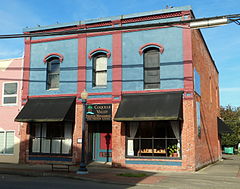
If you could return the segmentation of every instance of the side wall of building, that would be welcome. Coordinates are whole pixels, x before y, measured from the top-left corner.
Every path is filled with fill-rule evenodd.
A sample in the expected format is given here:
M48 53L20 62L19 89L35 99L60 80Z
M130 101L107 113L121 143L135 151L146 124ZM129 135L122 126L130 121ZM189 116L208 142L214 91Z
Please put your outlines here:
M194 103L195 111L195 122L194 127L197 128L195 133L196 149L196 170L210 163L217 161L221 157L221 153L218 139L218 135L217 116L219 116L219 97L218 76L218 72L217 70L200 31L196 30L192 30L192 41L193 63L194 74L195 80L194 84L195 92L195 105ZM198 120L200 125L198 129ZM200 121L199 117L200 115Z

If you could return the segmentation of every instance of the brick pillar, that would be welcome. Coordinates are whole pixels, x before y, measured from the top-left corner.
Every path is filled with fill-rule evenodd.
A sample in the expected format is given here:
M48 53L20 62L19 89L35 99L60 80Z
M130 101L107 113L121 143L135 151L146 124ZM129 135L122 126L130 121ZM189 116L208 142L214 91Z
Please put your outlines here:
M125 127L123 123L121 122L115 122L113 119L112 124L112 159L112 163L113 167L124 167L125 165ZM119 104L113 104L113 108L112 112L113 118L114 118Z
M27 123L21 123L20 132L20 146L19 163L25 164L26 162L27 164L29 153L29 147L30 131L29 124Z
M182 138L182 155L183 169L194 171L196 166L195 153L196 155L195 148L196 144L195 143L195 134L196 130L195 125L194 103L194 100L192 99L186 99L188 100L183 100L183 119Z
M77 143L78 138L82 138L82 111L83 107L82 109L82 104L77 104L76 106L75 119L75 123L73 133L73 162L80 162L81 153L82 147L82 145Z

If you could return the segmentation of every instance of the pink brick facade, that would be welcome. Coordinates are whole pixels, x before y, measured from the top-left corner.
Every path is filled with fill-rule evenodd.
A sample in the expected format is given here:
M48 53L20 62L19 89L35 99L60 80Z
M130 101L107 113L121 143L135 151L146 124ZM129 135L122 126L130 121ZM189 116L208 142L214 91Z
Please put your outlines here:
M1 136L5 138L6 140L6 136L7 132L14 132L13 151L12 151L8 153L6 149L6 141L5 144L3 141L1 137L1 139L0 145L4 148L3 152L1 153L0 154L0 162L9 163L18 163L19 158L20 130L21 124L16 122L14 122L14 119L19 112L21 108L21 97L22 89L23 59L21 58L18 58L14 59L0 60L0 73L1 77L0 82L0 115L1 113L0 128ZM4 87L6 87L6 84L12 84L16 83L17 85L17 90L16 95L16 99L15 103L4 103L4 98L5 100L6 95L4 92Z

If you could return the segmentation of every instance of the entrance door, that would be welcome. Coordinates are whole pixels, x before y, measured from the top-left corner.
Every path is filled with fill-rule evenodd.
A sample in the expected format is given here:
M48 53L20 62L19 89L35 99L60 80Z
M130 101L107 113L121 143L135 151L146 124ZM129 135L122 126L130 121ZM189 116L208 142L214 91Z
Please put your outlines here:
M112 160L112 133L111 124L103 125L105 124L101 123L97 126L96 124L95 127L99 127L94 129L93 128L92 139L92 156L94 161L109 162L113 161ZM94 128L94 125L93 126Z
M93 152L93 159L94 161L111 162L112 160L112 152L111 135L113 134L109 133L93 133Z

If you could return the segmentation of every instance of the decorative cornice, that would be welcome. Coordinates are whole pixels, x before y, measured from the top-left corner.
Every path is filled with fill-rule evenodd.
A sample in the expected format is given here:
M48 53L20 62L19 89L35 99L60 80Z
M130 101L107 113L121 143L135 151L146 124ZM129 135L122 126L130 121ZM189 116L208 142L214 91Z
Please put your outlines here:
M93 28L100 27L111 26L112 24L112 22L110 21L106 22L101 22L99 23L85 24L86 29L87 28Z
M122 19L122 24L124 24L136 22L140 22L152 20L162 19L174 17L178 17L182 16L182 13L180 12L175 12L173 13L168 13L156 15L145 16L143 17L132 18L126 19Z
M113 20L112 22L112 26L116 25L120 25L121 27L122 24L120 19L118 20Z

